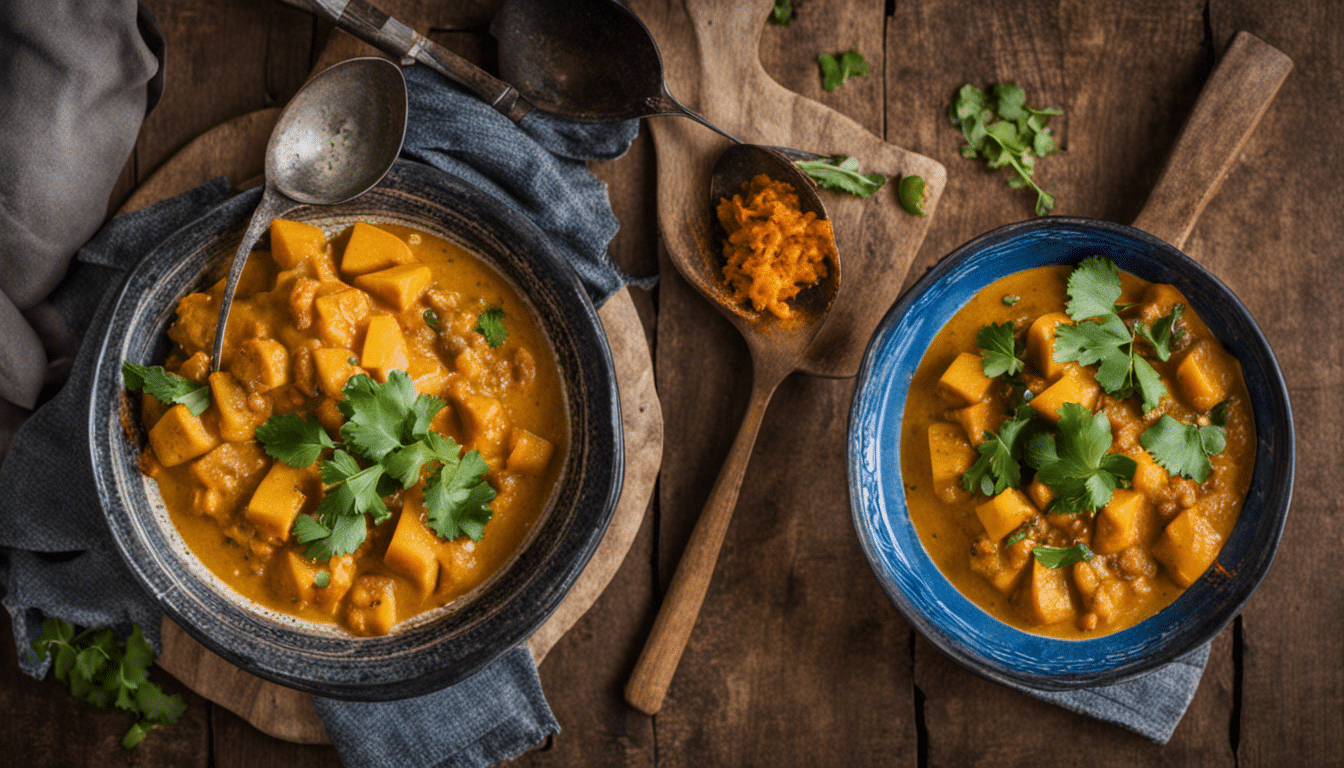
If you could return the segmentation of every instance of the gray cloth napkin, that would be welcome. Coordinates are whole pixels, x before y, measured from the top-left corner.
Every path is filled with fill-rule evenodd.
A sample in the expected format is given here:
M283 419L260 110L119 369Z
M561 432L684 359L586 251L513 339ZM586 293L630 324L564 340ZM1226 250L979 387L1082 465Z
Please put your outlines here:
M43 616L58 616L82 625L110 625L127 632L134 621L157 648L160 613L155 602L136 587L113 545L93 485L87 442L87 407L91 370L115 290L135 262L171 233L221 202L228 191L221 179L146 209L114 219L76 255L69 273L48 300L82 344L65 387L21 426L0 470L0 486L10 490L0 501L0 577L25 671L40 677L48 664L24 653L39 634ZM637 135L637 122L580 126L540 113L527 116L518 126L433 73L414 66L406 70L410 110L404 156L461 176L531 218L574 266L593 300L599 304L630 281L607 257L607 248L618 227L603 184L586 169L585 160L620 156ZM533 659L525 648L515 648L460 684L424 696L395 702L357 703L314 697L315 704L345 764L353 768L392 766L484 766L515 757L560 730L542 694Z

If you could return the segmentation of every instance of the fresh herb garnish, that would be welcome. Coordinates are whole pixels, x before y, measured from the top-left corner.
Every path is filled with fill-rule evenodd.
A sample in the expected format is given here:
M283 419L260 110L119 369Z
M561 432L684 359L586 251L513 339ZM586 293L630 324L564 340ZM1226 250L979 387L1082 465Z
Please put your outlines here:
M127 388L134 391L143 391L166 404L185 404L193 415L198 416L208 408L210 403L210 389L207 385L168 371L161 366L146 366L123 360L122 367L123 379Z
M822 158L795 161L796 165L811 177L821 187L862 197L869 197L881 188L887 181L887 176L879 172L862 173L859 161L853 157L836 156L829 158Z
M852 77L862 76L868 72L869 66L865 58L853 49L842 54L838 59L834 55L823 53L818 56L818 61L823 79L823 86L828 93L839 87Z
M907 175L902 177L898 187L898 198L903 208L910 214L921 217L926 217L927 213L923 207L926 183L922 177L917 175Z
M486 310L480 314L476 330L483 335L492 348L497 348L505 341L507 333L504 323L505 313L502 308L497 307Z
M991 324L983 327L977 334L976 340L982 356L982 366L985 377L992 378L1007 374L1011 376L1021 372L1025 366L1023 351L1014 334L1012 323L1007 322L1000 324Z
M1169 415L1164 415L1140 435L1139 442L1157 463L1173 474L1178 474L1201 483L1213 472L1209 457L1219 453L1226 447L1226 435L1224 423L1221 418L1206 426L1198 426L1182 422ZM1214 411L1221 408L1221 403Z
M115 706L133 713L138 718L122 739L122 746L128 749L137 746L153 727L175 723L187 707L179 695L166 695L148 676L154 656L153 647L144 638L138 625L133 626L132 634L123 642L117 640L109 628L89 628L79 632L70 622L55 617L43 620L41 639L34 643L33 649L39 658L53 657L55 678L69 687L73 695L100 708Z
M1026 462L1037 469L1037 477L1054 491L1055 497L1049 507L1050 511L1072 513L1098 509L1109 501L1115 488L1127 486L1137 467L1132 457L1107 452L1112 440L1109 420L1104 412L1093 413L1079 403L1064 403L1061 408L1057 434L1041 433L1031 437L1026 446Z
M775 0L772 11L770 16L770 20L777 25L787 25L793 16L794 10L792 0Z
M1150 328L1146 323L1139 321L1135 323L1134 332L1136 336L1145 340L1150 346L1159 360L1166 361L1170 359L1170 345L1180 339L1180 332L1175 325L1183 312L1184 304L1176 303L1169 314L1158 319Z
M327 588L330 584L330 574L326 571L319 571L314 577L313 583L316 588Z
M1027 531L1023 528L1019 528L1010 534L1004 539L1003 544L1005 548L1010 547L1027 537Z
M1055 202L1054 196L1037 185L1033 178L1036 157L1043 157L1057 149L1047 124L1050 116L1061 114L1061 110L1055 108L1035 109L1025 106L1025 92L1016 84L1006 83L993 86L993 106L983 91L970 84L963 85L949 109L949 117L953 125L961 130L968 143L962 149L962 156L969 158L982 157L991 169L1010 166L1019 174L1007 182L1012 188L1032 187L1038 194L1035 210L1038 216L1051 212Z
M256 437L268 454L292 466L299 467L311 466L323 449L336 448L335 444L315 418L304 417L292 413L273 416L257 428Z
M428 327L437 332L440 330L440 322L438 314L432 309L427 309L422 313L422 317Z
M1021 469L1019 464L1025 445L1024 437L1028 427L1034 420L1034 411L1027 405L1019 406L1015 415L1001 423L998 434L984 433L986 439L978 447L980 456L970 469L963 473L962 486L971 493L980 492L987 496L993 496L1010 487L1017 487L1021 481Z
M1089 560L1094 556L1094 552L1081 540L1069 547L1058 547L1039 545L1033 548L1033 555L1044 566L1055 569Z
M1010 307L1015 305L1019 302L1021 297L1017 295L1004 295L1001 300L1003 304Z

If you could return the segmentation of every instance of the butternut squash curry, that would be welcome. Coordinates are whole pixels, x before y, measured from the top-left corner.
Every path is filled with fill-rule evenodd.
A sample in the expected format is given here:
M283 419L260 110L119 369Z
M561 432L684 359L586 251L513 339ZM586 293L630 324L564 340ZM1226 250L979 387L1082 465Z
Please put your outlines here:
M1169 604L1210 567L1237 520L1251 477L1255 446L1253 419L1240 369L1176 289L1119 272L1109 260L1094 255L1077 265L1040 267L1011 275L984 288L942 329L923 358L911 384L902 427L902 465L910 516L925 548L947 578L972 601L1006 623L1036 633L1075 639L1106 634L1134 625Z
M547 341L512 288L478 259L451 242L406 228L358 223L329 243L322 229L278 219L271 226L271 251L252 254L232 307L220 372L211 374L208 360L223 284L183 297L168 335L175 345L163 368L125 364L127 387L142 389L142 417L149 439L141 461L144 472L156 480L169 512L187 545L213 573L244 596L278 612L317 622L336 622L357 635L385 635L399 622L447 603L478 586L511 559L546 506L566 449L567 417L559 375Z

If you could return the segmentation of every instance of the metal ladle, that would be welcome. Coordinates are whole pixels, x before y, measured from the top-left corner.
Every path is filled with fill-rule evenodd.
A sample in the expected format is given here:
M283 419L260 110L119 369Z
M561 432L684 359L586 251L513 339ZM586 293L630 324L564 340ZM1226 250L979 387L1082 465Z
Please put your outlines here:
M384 58L354 58L334 65L309 80L284 108L268 142L265 159L265 185L262 199L256 208L232 262L221 301L211 357L211 372L219 371L227 323L236 286L254 246L273 220L301 204L330 205L356 198L379 182L395 162L403 141L407 116L406 86L399 67Z

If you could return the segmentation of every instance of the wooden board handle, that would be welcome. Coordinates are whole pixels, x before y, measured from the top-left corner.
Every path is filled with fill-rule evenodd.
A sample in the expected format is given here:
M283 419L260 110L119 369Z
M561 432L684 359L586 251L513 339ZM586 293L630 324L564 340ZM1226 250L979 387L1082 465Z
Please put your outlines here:
M1292 68L1292 61L1282 52L1247 32L1238 32L1199 96L1193 112L1178 137L1173 151L1155 187L1133 225L1182 248L1204 208L1218 190L1227 173Z

